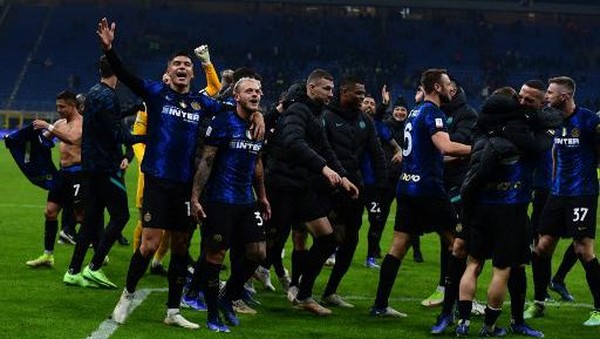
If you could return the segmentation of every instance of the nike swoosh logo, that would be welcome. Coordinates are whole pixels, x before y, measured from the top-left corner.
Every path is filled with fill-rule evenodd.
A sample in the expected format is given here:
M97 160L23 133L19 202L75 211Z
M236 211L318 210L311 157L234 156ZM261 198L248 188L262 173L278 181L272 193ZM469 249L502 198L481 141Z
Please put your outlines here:
M337 127L340 127L344 125L343 123L335 123L336 128Z

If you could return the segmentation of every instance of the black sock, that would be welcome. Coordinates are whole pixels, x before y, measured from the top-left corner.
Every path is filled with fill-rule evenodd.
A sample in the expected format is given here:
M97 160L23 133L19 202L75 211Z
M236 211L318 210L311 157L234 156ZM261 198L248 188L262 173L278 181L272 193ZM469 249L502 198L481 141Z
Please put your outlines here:
M486 306L485 311L484 323L487 327L491 327L494 326L497 320L501 313L502 309L493 309L488 306Z
M111 216L111 219L106 227L99 240L98 246L95 248L94 255L89 265L91 270L96 270L100 269L103 265L105 258L116 241L121 237L121 233L127 222L129 215L127 215L127 218L120 216Z
M195 298L198 296L199 292L202 288L202 281L201 277L202 271L202 266L201 268L202 263L205 259L204 253L201 253L198 259L195 263L194 268L194 272L191 279L188 290L185 295L191 298Z
M50 220L46 219L45 221L44 236L44 247L46 251L52 252L54 249L54 245L56 238L58 230L58 221L56 220Z
M571 244L564 253L562 260L558 269L552 280L559 283L564 284L564 280L566 276L576 263L578 259L573 244Z
M582 262L586 273L586 279L594 300L594 307L596 310L600 310L600 265L598 260L599 259L595 258L585 263Z
M356 250L359 238L358 233L358 229L352 229L347 228L345 236L344 243L339 246L336 253L336 261L323 294L323 296L328 296L335 293L342 279L350 267Z
M285 276L285 271L282 260L281 256L283 248L279 246L275 246L268 250L267 251L267 258L263 267L268 268L273 267L275 272L278 277Z
M234 265L232 265L231 274L227 282L225 289L224 297L227 300L237 300L242 297L243 287L246 281L250 279L258 267L258 263L245 259L248 257L244 256L238 260L238 262Z
M187 271L187 260L188 256L187 253L183 255L171 253L171 255L168 272L168 293L167 308L179 308L183 287L185 283L185 279Z
M459 258L449 253L448 264L448 279L446 280L445 289L442 312L444 314L450 314L452 311L456 301L458 298L460 280L466 268L466 258Z
M550 281L551 277L551 258L549 257L541 256L533 252L532 257L532 268L534 284L534 300L542 302L544 301L547 293L547 287Z
M524 320L523 318L524 308L526 297L527 282L526 279L525 267L517 266L519 267L512 267L510 272L510 276L508 282L508 289L510 294L511 302L511 314L513 322L518 325L523 324Z
M209 263L203 258L201 265L201 285L204 292L204 296L207 307L208 317L210 320L218 316L218 307L219 285L219 276L221 265L217 264Z
M374 306L378 308L386 308L388 304L389 297L394 284L402 261L388 253L384 258L381 266L376 298Z
M459 300L458 304L459 316L461 320L470 320L473 302L472 300Z
M299 286L299 280L302 274L303 269L305 266L306 259L308 256L309 250L293 250L292 255L292 267L291 286Z
M414 236L412 237L411 238L411 244L413 248L413 256L421 254L421 250L420 237L418 236Z
M444 286L445 284L446 279L448 275L448 262L451 252L447 250L447 248L442 239L440 239L440 274L438 284L438 286Z
M315 238L306 258L305 267L299 286L299 290L297 298L300 301L312 296L312 290L317 276L319 275L324 264L331 254L335 252L337 245L335 235L333 233Z
M152 254L145 257L142 255L138 247L134 253L131 259L129 267L127 273L126 288L128 292L134 292L136 289L138 283L141 279L145 273L152 259Z

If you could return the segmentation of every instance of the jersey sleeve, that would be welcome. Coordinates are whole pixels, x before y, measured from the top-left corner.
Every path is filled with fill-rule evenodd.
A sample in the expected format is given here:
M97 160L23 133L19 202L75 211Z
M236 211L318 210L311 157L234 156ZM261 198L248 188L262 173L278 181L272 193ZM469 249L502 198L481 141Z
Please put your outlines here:
M600 117L596 114L592 112L591 117L589 121L589 127L593 134L594 142L596 145L600 145Z
M430 135L433 135L438 132L442 131L447 133L446 119L442 111L431 106L427 107L423 107L423 112L420 114L424 114L425 119L424 120L427 129Z
M212 97L216 96L221 88L221 84L215 68L212 63L205 64L207 65L202 65L206 76L206 80L207 86L205 89L207 94Z
M382 141L389 142L392 138L392 134L390 128L384 123L376 123L376 128L378 136Z
M145 110L139 110L136 116L136 119L133 125L133 129L132 133L135 135L145 135L147 131L147 114ZM145 143L138 143L133 145L133 150L136 158L141 164L145 151Z
M218 146L222 145L229 140L229 132L227 120L222 114L221 116L215 117L207 128L205 136L204 144L212 146Z
M226 101L222 101L214 99L206 95L202 95L203 107L206 113L210 116L214 116L220 113L228 111L235 109L235 104Z

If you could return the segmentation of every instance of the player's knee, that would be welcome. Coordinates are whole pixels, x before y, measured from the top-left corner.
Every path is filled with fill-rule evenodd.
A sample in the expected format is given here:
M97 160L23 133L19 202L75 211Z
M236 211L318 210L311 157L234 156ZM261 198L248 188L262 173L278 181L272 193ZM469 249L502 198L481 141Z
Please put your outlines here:
M156 252L158 248L159 242L157 239L152 238L150 239L144 239L140 245L139 250L140 248L140 253L145 257L151 256L152 255Z
M585 263L591 260L595 257L594 252L592 247L585 243L580 241L575 241L574 244L574 250L576 255L579 260Z
M56 209L50 208L46 208L44 214L45 219L48 220L57 220L58 216L58 210Z
M265 249L261 249L257 248L258 249L253 249L247 252L246 255L248 261L254 264L259 264L263 262L266 258L266 254L264 250Z
M217 250L207 249L206 252L206 258L207 262L214 264L222 264L224 260L226 252L225 250Z
M458 258L465 258L467 254L466 251L465 241L463 239L457 238L456 238L453 244L452 251L452 255Z

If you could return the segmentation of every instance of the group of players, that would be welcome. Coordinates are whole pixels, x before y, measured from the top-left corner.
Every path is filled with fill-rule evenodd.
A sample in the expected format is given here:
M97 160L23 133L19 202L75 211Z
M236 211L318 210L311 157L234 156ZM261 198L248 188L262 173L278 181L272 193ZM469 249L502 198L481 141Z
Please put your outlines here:
M383 103L378 109L360 78L344 77L334 98L334 78L326 70L313 70L304 83L292 86L275 111L264 116L260 113L261 81L255 72L239 72L227 91L221 91L205 45L195 50L206 72L208 87L200 93L192 92L193 60L185 53L177 53L169 59L162 81L141 79L127 70L113 49L116 25L102 19L96 30L105 53L100 63L101 81L88 92L83 119L73 94L66 92L57 96L57 109L62 119L53 124L37 119L33 127L60 141L62 189L49 192L46 216L45 254L27 264L31 266L53 266L52 247L57 231L56 215L62 205L76 201L75 212L82 225L64 283L77 286L116 288L101 269L110 248L118 238L129 217L123 177L121 144L143 144L140 185L140 223L124 289L111 317L118 324L126 322L137 286L158 248L170 245L171 257L167 275L169 288L165 323L192 329L201 327L183 317L179 311L188 272L190 239L197 223L201 223L201 254L195 264L186 300L202 299L206 304L208 329L223 333L240 323L236 313L246 292L244 285L252 276L273 266L293 305L321 316L332 314L331 307L354 307L336 293L353 260L365 205L370 215L369 248L366 265L375 268L379 242L394 197L397 203L392 246L382 262L372 316L405 317L387 304L402 261L411 245L424 233L437 232L440 236L441 265L440 282L443 292L443 310L430 332L440 334L455 322L454 307L458 308L457 336L467 336L477 280L485 259L492 259L493 273L481 336L504 336L508 331L496 325L508 289L511 297L512 332L543 338L543 334L527 325L523 319L543 315L548 284L568 294L562 280L551 280L550 259L559 237L573 237L572 256L582 262L595 307L585 325L600 326L600 266L594 252L598 188L596 151L600 138L600 119L592 111L574 105L575 82L567 77L551 78L548 86L539 81L527 81L518 92L508 87L499 89L486 99L479 114L464 109L464 94L443 69L430 69L422 73L417 107L407 114L406 104L397 103L389 120L383 121L390 94L383 88ZM119 80L143 100L146 108L136 119L137 133L124 132L114 88ZM335 253L335 262L320 303L313 299L313 286L325 263ZM536 301L524 312L526 281L524 265L532 261ZM291 230L294 245L291 279L282 264L281 254ZM230 248L231 275L223 287L218 277ZM534 188L538 199L533 211L539 215L531 231L527 211ZM91 263L81 270L87 247L96 242ZM111 216L107 226L102 225L105 207ZM312 234L313 244L307 249L306 236ZM210 97L221 93L220 101Z

